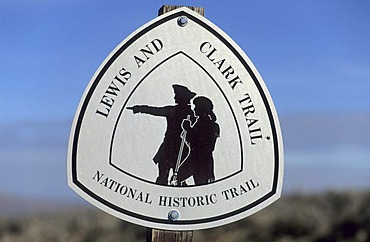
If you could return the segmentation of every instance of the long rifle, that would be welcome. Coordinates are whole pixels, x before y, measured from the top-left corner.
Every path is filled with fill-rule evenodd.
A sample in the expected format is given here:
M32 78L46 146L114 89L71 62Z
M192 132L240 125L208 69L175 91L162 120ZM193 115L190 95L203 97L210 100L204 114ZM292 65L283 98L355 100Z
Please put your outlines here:
M179 169L181 166L185 161L188 158L189 154L182 160L183 150L184 150L184 146L186 143L186 138L187 132L184 128L180 136L182 138L179 151L175 168L173 176L171 178L170 184L174 186L177 186L178 184L178 180L177 178ZM186 120L189 121L190 121L190 115L188 115Z

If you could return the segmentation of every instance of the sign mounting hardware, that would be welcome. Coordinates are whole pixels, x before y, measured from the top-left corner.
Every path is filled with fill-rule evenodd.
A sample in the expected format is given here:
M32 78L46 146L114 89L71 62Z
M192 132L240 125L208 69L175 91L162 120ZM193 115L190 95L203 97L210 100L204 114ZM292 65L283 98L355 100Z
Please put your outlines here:
M281 195L283 175L283 146L278 117L271 97L264 82L255 67L239 46L224 32L204 17L184 7L161 15L139 28L119 44L99 67L89 83L80 101L71 129L68 154L68 181L71 188L85 199L99 208L117 217L139 225L160 229L184 231L210 228L227 224L251 215L277 200Z

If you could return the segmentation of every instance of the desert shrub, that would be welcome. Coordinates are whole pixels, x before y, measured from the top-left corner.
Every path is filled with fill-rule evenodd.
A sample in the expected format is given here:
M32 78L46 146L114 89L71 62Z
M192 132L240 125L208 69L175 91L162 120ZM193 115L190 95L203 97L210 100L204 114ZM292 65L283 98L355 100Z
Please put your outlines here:
M292 194L284 196L267 208L243 220L221 227L198 231L194 231L194 242L210 241L214 242L275 241L325 242L338 241L370 242L370 191L365 192L332 192L317 194ZM64 212L34 215L26 217L0 218L0 240L5 242L12 241L67 241L76 242L87 241L91 242L98 241L118 241L141 242L145 241L146 235L146 228L123 221L96 209L88 208Z

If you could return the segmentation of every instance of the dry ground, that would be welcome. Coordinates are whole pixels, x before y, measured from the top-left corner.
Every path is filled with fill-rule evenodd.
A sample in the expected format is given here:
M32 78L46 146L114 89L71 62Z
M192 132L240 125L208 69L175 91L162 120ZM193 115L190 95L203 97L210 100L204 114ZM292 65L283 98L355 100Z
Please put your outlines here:
M206 241L219 242L271 241L352 241L370 242L370 191L362 192L329 192L312 195L295 194L286 196L267 208L241 221L217 228L194 232L194 242L202 242ZM78 208L58 212L23 216L6 216L0 217L0 241L69 241L73 242L110 241L144 242L146 238L146 229L120 220L94 208Z

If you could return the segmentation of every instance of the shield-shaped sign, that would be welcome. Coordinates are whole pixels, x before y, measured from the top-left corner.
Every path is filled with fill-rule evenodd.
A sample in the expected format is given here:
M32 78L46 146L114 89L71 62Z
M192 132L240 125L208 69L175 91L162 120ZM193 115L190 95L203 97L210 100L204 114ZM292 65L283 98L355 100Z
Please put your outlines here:
M283 172L283 154L281 133L277 116L272 100L261 77L249 59L230 37L205 18L186 8L180 8L156 18L138 29L117 46L98 69L88 85L78 107L71 131L68 158L68 184L81 196L99 208L117 217L143 226L169 230L189 230L209 228L226 224L241 219L258 211L275 201L281 195Z

